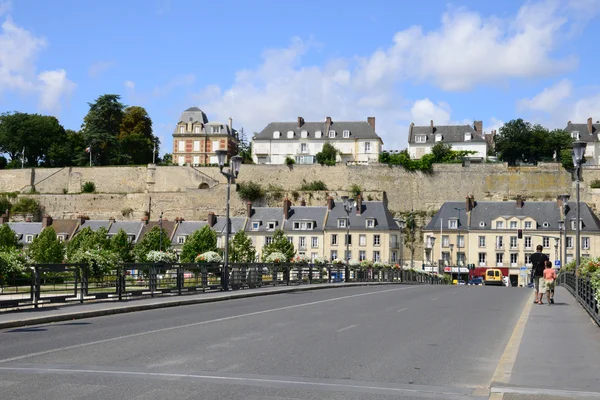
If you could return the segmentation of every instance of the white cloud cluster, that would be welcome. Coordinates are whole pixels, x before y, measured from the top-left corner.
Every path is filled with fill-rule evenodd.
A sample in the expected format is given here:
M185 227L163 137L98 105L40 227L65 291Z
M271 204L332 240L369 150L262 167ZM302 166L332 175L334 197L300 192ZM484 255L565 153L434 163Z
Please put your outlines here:
M45 39L34 35L30 32L16 25L9 15L1 25L0 40L0 96L8 92L29 95L34 94L39 97L39 108L45 111L54 112L59 111L62 99L69 96L76 86L67 77L66 71L62 69L37 72L36 67L37 57L47 44ZM5 3L0 3L0 11L6 12L11 8Z
M299 66L305 53L311 50L312 44L295 38L288 48L266 50L263 55L263 62L255 69L239 71L233 84L228 88L213 86L206 87L194 99L210 116L224 121L229 116L235 117L237 126L244 125L247 130L257 131L273 120L292 120L301 115L307 120L321 120L328 116L338 120L359 120L371 116L377 116L377 130L386 143L386 147L406 147L407 125L412 121L416 123L428 123L431 118L437 123L452 123L451 110L447 104L432 100L425 94L411 100L404 99L398 91L398 85L406 81L431 84L445 91L464 91L483 84L492 85L512 79L556 75L576 65L574 57L554 57L558 41L568 25L565 2L554 0L525 3L512 18L483 17L477 13L462 9L450 9L442 16L440 27L427 32L418 26L410 27L397 33L390 48L376 50L369 57L359 57L353 60L332 60L323 66Z

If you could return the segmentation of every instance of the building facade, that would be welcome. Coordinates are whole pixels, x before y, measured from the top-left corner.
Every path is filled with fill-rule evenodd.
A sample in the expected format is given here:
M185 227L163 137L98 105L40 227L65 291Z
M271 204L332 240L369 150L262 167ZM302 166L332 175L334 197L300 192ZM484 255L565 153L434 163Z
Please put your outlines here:
M180 165L198 165L217 164L218 160L215 151L218 150L227 150L229 158L237 153L239 142L237 132L232 126L232 120L230 117L227 124L219 122L210 122L204 112L197 107L191 107L183 112L175 128L173 135L173 163Z
M586 161L585 165L600 165L600 120L593 124L593 120L591 117L587 119L587 123L573 123L569 120L565 129L571 136L575 140L580 140L587 143L585 154Z
M291 158L298 164L316 164L316 154L321 151L325 143L331 143L339 152L336 162L347 163L367 164L377 161L383 145L382 139L375 132L375 117L369 117L367 122L348 122L344 121L336 122L329 117L323 122L306 122L299 116L297 122L273 122L252 138L252 153L253 161L257 164L285 164L287 158Z
M432 119L429 126L417 126L412 123L409 128L408 143L408 149L410 157L414 159L419 159L430 152L434 145L438 143L447 143L451 145L453 150L473 151L475 153L469 157L476 159L487 160L488 142L483 132L482 121L475 121L473 125L444 125L436 126Z

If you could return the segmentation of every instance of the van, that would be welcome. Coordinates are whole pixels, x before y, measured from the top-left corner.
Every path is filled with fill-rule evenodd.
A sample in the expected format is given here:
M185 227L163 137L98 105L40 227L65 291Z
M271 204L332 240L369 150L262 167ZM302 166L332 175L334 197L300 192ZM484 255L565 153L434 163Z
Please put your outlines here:
M499 269L495 269L491 268L486 270L485 279L485 285L492 285L503 286L503 280L502 271Z

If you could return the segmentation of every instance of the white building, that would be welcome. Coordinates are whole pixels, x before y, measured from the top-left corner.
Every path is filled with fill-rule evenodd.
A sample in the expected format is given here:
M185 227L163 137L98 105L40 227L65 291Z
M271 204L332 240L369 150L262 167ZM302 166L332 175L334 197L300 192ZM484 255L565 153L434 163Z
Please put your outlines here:
M294 159L297 164L311 164L316 163L316 154L321 151L324 143L330 143L340 152L337 162L367 164L371 162L377 162L383 143L381 139L375 132L375 117L369 117L366 122L335 122L328 116L324 122L306 122L299 116L297 122L272 122L252 139L252 156L255 163L260 164L284 164L287 157Z
M593 124L593 119L589 117L586 124L568 122L565 131L569 132L571 136L574 140L581 140L587 143L586 152L585 150L586 165L600 165L600 120Z
M411 158L418 159L431 152L432 147L439 142L447 143L452 145L452 149L458 151L463 150L476 152L470 157L475 158L487 159L488 144L483 133L482 125L482 121L475 121L473 126L467 125L447 125L435 126L432 119L429 126L416 126L412 122L409 128L409 141L408 150Z

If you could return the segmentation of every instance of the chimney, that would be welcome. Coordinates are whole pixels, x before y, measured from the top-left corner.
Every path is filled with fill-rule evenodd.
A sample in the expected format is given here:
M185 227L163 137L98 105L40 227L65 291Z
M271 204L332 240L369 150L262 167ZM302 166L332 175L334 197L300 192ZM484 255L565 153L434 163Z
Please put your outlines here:
M300 205L303 207L307 206L306 205L306 202L304 198L302 198L301 201Z
M207 218L209 227L213 227L215 223L215 216L214 212L209 212Z
M248 201L246 205L247 217L247 218L251 218L252 214L252 202Z
M523 198L522 199L521 195L517 195L516 200L516 207L518 208L522 208L524 203Z
M148 220L149 220L147 216L145 216L141 218L141 221L145 224L147 225L148 224ZM164 219L163 220L164 222Z
M53 221L51 216L47 215L44 215L42 219L42 228L45 228L51 225L52 225L52 221Z
M228 119L228 124L230 133L234 132L233 131L232 124L232 119L230 116Z
M27 216L25 222L30 223L32 222L32 218L31 216Z
M283 215L285 220L288 220L289 218L289 214L290 210L291 202L288 198L285 198L283 202Z
M110 218L109 216L109 221L111 222L115 222L115 218L111 216Z
M591 134L593 133L593 121L591 117L590 116L587 120L587 123L588 133Z
M374 132L376 128L375 123L376 120L375 117L368 117L367 120L368 124L373 128Z
M328 133L332 124L332 120L331 117L326 117L326 128L325 137L328 137Z
M481 134L483 134L483 128L482 121L474 121L474 130Z
M357 215L361 215L362 211L362 197L359 193L356 197L356 207Z
M414 125L414 121L413 123L412 121L409 127L409 143L412 138L412 134Z
M466 196L465 206L466 212L468 212L472 211L471 203L471 199L470 196Z
M472 195L470 195L470 206L471 210L473 210L475 206L475 197Z
M430 120L430 133L433 134L434 132L434 121L432 120Z
M334 205L334 202L333 197L329 196L327 199L327 206L328 210L332 210Z
M304 124L304 118L300 116L299 116L297 120L298 122L298 128L301 128Z

